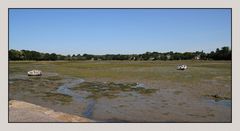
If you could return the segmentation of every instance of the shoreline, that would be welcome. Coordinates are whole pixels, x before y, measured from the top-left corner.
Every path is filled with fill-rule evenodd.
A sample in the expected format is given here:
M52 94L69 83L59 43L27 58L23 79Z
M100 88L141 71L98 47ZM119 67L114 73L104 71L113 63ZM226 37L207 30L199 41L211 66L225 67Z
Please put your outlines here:
M15 100L11 100L10 102L9 100L9 122L24 122L28 123L32 122L36 123L41 122L79 122L87 123L90 122L96 122L93 120L91 120L87 118L82 117L61 112L57 112L51 109L37 105L30 103L22 101Z

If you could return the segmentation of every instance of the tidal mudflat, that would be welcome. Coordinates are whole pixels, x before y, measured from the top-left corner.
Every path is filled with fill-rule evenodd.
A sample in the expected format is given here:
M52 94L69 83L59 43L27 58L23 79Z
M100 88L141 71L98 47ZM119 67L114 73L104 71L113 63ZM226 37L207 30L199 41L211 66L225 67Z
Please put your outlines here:
M9 100L19 100L24 101L45 107L58 111L89 118L97 122L231 122L231 61L60 61L56 62L36 61L19 61L14 62L9 62ZM42 70L43 74L41 77L37 76L27 76L26 72L33 69L37 69ZM182 63L188 65L188 69L184 71L176 70L176 65Z

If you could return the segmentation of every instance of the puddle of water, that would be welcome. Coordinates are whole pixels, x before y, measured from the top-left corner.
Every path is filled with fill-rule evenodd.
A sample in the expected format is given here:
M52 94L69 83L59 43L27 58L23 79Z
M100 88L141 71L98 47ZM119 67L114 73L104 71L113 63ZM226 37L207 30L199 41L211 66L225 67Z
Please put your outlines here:
M75 86L76 85L83 83L85 81L82 79L76 79L78 80L73 80L70 82L68 82L58 87L57 92L62 94L72 96L74 100L79 101L79 102L83 101L83 97L79 95L80 94L74 92L71 90L69 89Z
M226 107L231 107L232 105L232 101L230 100L208 100L208 102L209 104L218 105Z
M87 106L85 110L82 114L84 116L88 118L91 118L94 110L94 107L96 103L96 101L92 100L91 100Z
M74 101L81 103L85 100L84 99L81 95L76 92L72 91L73 90L69 89L84 82L84 80L82 79L77 79L75 80L71 80L62 85L58 87L57 92L62 94L72 96ZM82 114L84 117L91 118L92 114L93 114L94 108L96 102L94 100L90 100L87 102L87 106L86 108L83 112Z

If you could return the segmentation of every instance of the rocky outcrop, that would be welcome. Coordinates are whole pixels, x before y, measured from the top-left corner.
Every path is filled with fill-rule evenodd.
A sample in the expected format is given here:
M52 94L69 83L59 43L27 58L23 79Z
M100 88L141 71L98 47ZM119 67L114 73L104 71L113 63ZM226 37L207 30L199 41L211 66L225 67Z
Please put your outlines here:
M65 113L61 112L57 112L51 109L43 107L33 104L21 101L14 100L10 100L12 101L9 101L9 122L93 122L95 121L82 117Z

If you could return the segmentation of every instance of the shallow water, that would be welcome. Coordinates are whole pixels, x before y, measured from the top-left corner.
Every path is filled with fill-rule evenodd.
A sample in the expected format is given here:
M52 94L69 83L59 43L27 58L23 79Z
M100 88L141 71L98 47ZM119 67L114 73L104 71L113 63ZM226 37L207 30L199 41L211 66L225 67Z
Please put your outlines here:
M84 80L82 79L75 79L77 80L73 80L69 81L58 87L57 92L61 94L72 96L74 100L81 102L83 101L83 97L77 93L76 93L69 89L75 86L84 82Z
M208 100L208 102L209 104L221 106L228 107L230 108L232 105L232 101L230 100Z
M86 106L85 112L84 110L82 114L84 114L82 115L88 118L92 118L92 115L94 111L94 109L96 102L95 100L90 100L88 103L87 108Z
M82 104L84 102L84 98L79 94L75 92L70 89L71 88L84 82L86 80L81 79L77 79L75 80L71 80L58 87L57 92L61 94L72 96L73 100L77 102L79 102L79 104ZM88 118L91 118L93 112L94 106L96 102L94 100L90 100L87 102L87 106L86 108L82 113L82 115Z

